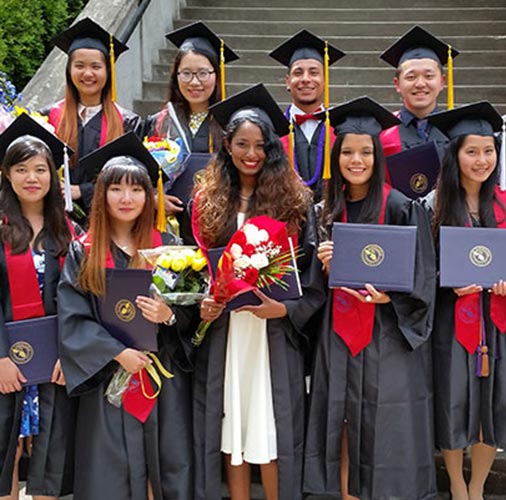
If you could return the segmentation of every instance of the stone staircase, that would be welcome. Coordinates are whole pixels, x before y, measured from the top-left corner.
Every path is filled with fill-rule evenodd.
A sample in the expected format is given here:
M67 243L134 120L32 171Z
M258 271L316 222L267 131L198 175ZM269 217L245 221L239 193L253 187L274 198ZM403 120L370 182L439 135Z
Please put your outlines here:
M227 92L228 96L258 82L264 82L282 107L290 101L284 85L285 69L267 56L269 51L303 27L325 38L348 54L330 69L331 88L330 93L331 103L338 103L366 94L393 109L400 103L392 82L394 71L377 57L396 38L417 23L450 43L462 53L454 61L455 101L457 106L477 100L486 99L497 105L502 113L506 113L506 0L425 0L422 7L415 7L407 0L313 0L310 4L301 0L256 0L248 6L241 0L188 0L174 24L176 28L198 20L203 20L225 40L242 57L226 67ZM167 91L167 84L170 67L175 51L167 41L167 46L159 51L157 60L153 62L152 81L143 81L143 99L134 102L135 111L143 115L157 111L163 104ZM441 95L440 101L443 106L447 95Z

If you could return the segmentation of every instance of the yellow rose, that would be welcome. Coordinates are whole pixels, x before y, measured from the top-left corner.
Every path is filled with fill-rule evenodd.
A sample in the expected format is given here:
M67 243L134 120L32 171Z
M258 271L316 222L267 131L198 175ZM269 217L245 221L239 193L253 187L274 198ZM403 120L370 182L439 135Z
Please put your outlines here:
M176 272L180 272L187 268L188 264L186 257L183 255L177 255L172 258L171 267L172 270Z
M207 262L205 258L204 257L198 258L197 257L193 259L191 266L194 271L199 272L204 269L204 268L207 264Z
M155 266L161 268L165 270L169 270L171 266L172 260L172 259L171 255L167 254L162 254L157 258Z

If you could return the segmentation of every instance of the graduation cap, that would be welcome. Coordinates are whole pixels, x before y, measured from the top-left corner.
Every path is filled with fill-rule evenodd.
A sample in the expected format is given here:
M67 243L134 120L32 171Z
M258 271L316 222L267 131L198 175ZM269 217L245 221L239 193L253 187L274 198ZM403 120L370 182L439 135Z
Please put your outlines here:
M285 116L263 84L260 83L234 95L221 102L212 105L209 110L213 115L215 120L225 129L230 120L242 116L252 116L271 126L278 136L283 136L289 133L289 123Z
M453 76L453 59L459 55L458 51L420 26L416 25L403 35L380 55L380 58L392 66L396 68L405 61L415 59L430 59L434 60L443 66L448 64L448 80L447 84L448 92L448 108L452 109L454 105Z
M396 68L406 60L427 58L432 59L444 66L448 63L449 54L453 58L459 55L459 52L418 25L416 25L403 35L381 54L380 58L392 66Z
M400 120L387 109L372 99L366 96L363 96L338 106L332 108L328 111L331 126L334 127L336 134L343 134L350 133L364 135L378 136L382 130L389 128L400 123ZM317 118L324 119L326 112L321 112L316 115Z
M436 127L451 140L457 137L465 135L470 135L493 136L495 132L500 131L503 124L503 120L501 116L488 101L481 101L450 110L433 114L428 117L429 123Z
M147 149L145 148L140 139L136 136L134 132L128 132L98 149L79 159L79 165L84 168L89 178L95 178L102 169L106 162L114 157L125 156L130 156L142 163L146 168L151 179L154 185L158 178L158 174L159 166L157 162Z
M88 17L79 21L58 35L53 40L53 44L69 55L75 50L80 49L96 49L103 53L105 56L110 58L111 72L112 100L116 102L115 67L115 60L124 52L128 50L128 47L94 21Z
M206 25L202 22L196 22L171 32L164 36L180 49L195 50L205 54L209 54L218 59L220 63L221 83L221 94L222 100L226 98L225 85L225 64L232 61L239 59L239 56L231 49Z
M289 67L298 60L303 59L314 59L324 64L325 51L327 46L329 60L328 64L331 65L346 55L345 53L307 30L303 29L281 44L270 52L269 56L284 65Z
M38 122L32 118L26 113L19 115L0 136L0 163L3 162L6 153L10 146L14 143L22 142L27 136L35 137L41 141L48 147L52 154L57 169L64 163L64 153L66 148L69 157L74 151L64 143L59 138Z
M21 113L0 136L0 163L3 162L5 156L10 146L23 141L30 137L39 139L48 147L52 154L56 168L59 169L63 164L64 195L65 210L69 212L72 211L72 203L70 183L70 176L68 158L74 151L63 142L54 134L26 113Z

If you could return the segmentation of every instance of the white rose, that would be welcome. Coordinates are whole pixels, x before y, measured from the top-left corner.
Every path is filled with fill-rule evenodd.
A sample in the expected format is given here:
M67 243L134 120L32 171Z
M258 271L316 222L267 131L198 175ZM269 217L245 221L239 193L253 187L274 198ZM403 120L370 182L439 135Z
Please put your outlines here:
M269 264L269 260L265 253L254 253L250 258L251 266L258 270L268 266Z
M264 242L268 241L269 237L269 236L268 232L264 229L262 229L258 231L258 237L260 242Z
M259 237L259 231L257 227L255 225L251 224L245 224L243 227L243 231L246 237L247 243L250 244L254 246L258 246L259 245L261 241Z
M238 259L235 259L233 265L235 269L245 269L249 267L250 265L250 259L249 257L245 255L241 255Z
M233 243L230 249L230 253L232 256L234 260L239 258L242 255L243 251L241 246L237 244Z

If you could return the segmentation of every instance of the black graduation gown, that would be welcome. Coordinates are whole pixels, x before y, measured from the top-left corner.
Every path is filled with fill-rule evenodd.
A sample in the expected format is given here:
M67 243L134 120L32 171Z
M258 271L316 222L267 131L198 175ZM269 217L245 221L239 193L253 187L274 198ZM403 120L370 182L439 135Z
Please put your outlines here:
M276 426L279 480L279 500L300 500L302 496L302 468L305 410L304 353L307 340L302 330L311 316L324 302L323 284L316 253L316 241L313 212L300 236L299 244L304 254L298 261L304 297L284 302L289 313L286 318L268 320L267 328L275 422ZM194 427L196 470L196 485L195 500L221 500L222 458L221 443L223 408L223 393L229 314L224 312L210 327L202 344L196 351L194 379Z
M317 169L318 148L320 135L324 126L324 122L320 122L309 142L299 126L294 125L295 153L299 173L302 178L306 182L312 179ZM314 191L315 203L321 199L323 190L323 180L320 174L319 179L309 187ZM322 152L322 163L324 159ZM323 172L323 164L321 167Z
M305 457L304 488L306 492L336 494L340 492L340 466L341 432L346 418L350 461L349 491L362 500L423 500L436 497L437 492L434 467L432 377L430 337L432 327L435 280L434 252L428 220L422 208L392 188L386 204L385 224L404 225L418 225L414 292L410 294L390 293L391 303L376 306L372 342L354 358L333 328L332 315L332 293L329 289L324 319L316 350L311 388Z
M160 325L158 357L164 366L175 375L173 379L163 380L162 389L152 413L143 424L126 412L111 405L104 396L109 381L119 365L112 359L126 347L110 335L98 322L97 298L81 291L75 283L83 256L83 247L78 243L72 243L63 271L58 291L60 330L60 342L62 366L67 379L67 388L71 396L79 396L79 408L76 429L76 468L74 500L147 500L146 486L148 478L151 482L155 499L186 500L193 498L193 474L191 396L191 368L190 343L192 318L185 308L176 308L177 323L172 327ZM119 251L114 253L115 263L118 268L128 267L128 257Z
M490 294L486 292L482 293L484 319L489 358L490 374L487 378L476 377L477 354L470 355L456 339L455 330L454 308L457 297L451 288L438 288L437 292L433 334L432 338L434 371L434 393L436 446L441 449L461 449L480 442L480 427L483 433L483 442L491 446L502 448L506 447L506 335L501 334L490 318ZM424 205L431 215L434 201L434 191L424 199Z
M38 385L39 397L39 435L33 437L33 451L28 463L27 478L27 493L33 495L56 496L69 494L72 490L74 428L75 418L75 402L68 398L65 387L49 383ZM20 429L20 420L24 395L23 391L0 396L0 496L10 495L16 448ZM7 270L3 245L0 245L0 357L7 357L9 351L5 322L12 320L12 313ZM60 271L60 260L49 255L50 242L44 242L46 252L43 297L43 306L47 315L56 314L56 292Z
M172 123L165 106L163 110L153 115L148 116L145 121L144 136L156 136L167 137L173 140L180 136L178 128ZM187 124L182 119L180 122L184 132L186 140L190 147L191 152L198 153L209 153L209 147L210 115L208 115L202 123L194 137ZM216 144L213 149L217 151Z

